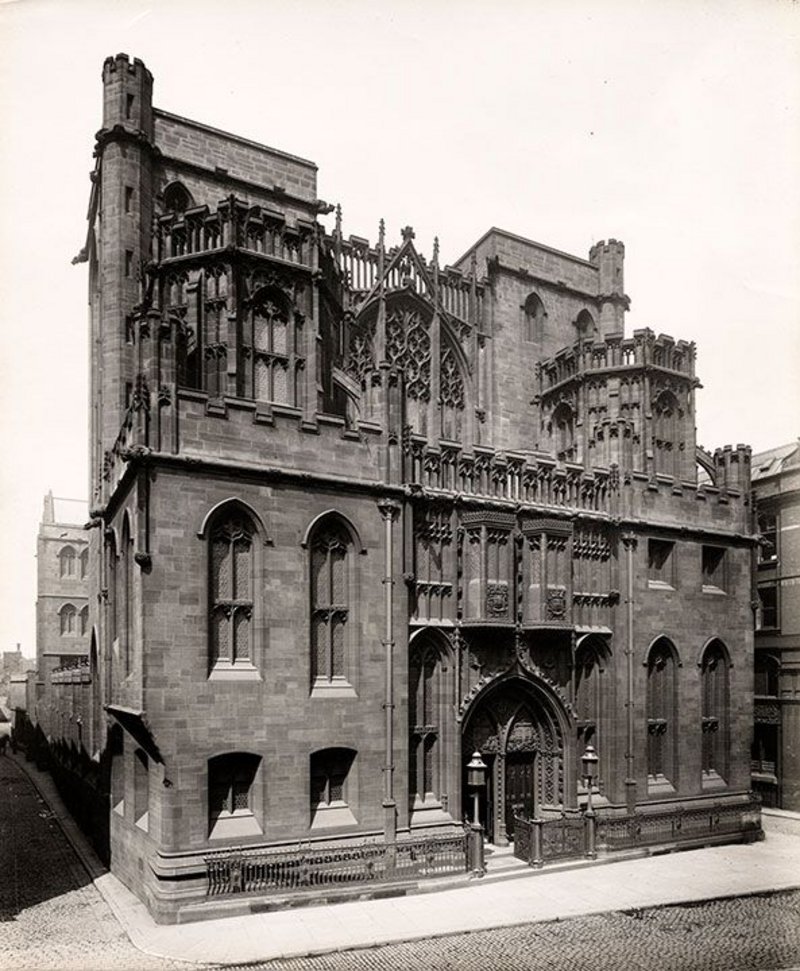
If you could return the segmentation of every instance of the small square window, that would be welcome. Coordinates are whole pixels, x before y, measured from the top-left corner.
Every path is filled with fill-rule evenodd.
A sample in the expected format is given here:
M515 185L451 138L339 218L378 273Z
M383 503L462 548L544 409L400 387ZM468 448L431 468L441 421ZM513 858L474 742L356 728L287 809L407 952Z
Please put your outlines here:
M721 591L725 589L725 548L703 545L702 550L702 565L703 585L704 589Z
M669 541L650 539L648 543L648 579L650 584L654 586L674 587L674 543Z

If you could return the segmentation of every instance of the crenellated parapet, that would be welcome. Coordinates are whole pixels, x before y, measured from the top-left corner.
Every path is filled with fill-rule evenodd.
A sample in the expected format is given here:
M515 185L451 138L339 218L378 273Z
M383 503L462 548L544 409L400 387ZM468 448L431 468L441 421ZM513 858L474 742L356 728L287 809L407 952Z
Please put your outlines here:
M743 494L748 494L751 486L751 465L752 449L748 446L741 444L734 446L728 445L716 449L713 456L713 460L716 473L714 477L714 485L721 490L734 490Z
M628 338L616 333L602 340L581 340L536 366L536 392L533 403L540 408L541 448L564 460L599 466L617 465L622 469L670 475L679 479L695 479L695 458L694 393L699 384L695 371L695 344L655 333L643 328Z

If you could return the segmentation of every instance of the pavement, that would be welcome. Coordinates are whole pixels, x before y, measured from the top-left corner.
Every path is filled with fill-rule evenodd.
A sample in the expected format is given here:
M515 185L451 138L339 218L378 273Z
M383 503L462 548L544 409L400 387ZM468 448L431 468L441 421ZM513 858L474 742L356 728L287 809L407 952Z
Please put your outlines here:
M753 895L800 888L800 838L791 833L769 830L764 842L721 846L641 858L591 864L578 869L527 871L524 876L485 882L476 880L471 886L407 896L351 902L167 926L155 924L143 904L100 864L87 841L62 804L50 776L17 757L17 765L28 775L85 867L93 883L139 952L168 962L214 965L246 964L397 943L623 911L638 912L657 907Z

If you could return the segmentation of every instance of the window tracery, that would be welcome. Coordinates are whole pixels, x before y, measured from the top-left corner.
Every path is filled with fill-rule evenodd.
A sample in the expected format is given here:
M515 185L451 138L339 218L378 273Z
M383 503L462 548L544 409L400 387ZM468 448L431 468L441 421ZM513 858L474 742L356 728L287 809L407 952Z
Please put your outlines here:
M252 664L253 572L253 524L242 514L237 513L220 520L211 531L209 555L210 577L210 658L212 666L221 665Z
M350 616L350 578L352 541L345 527L334 519L319 524L311 539L311 665L312 681L316 683L328 683L345 680L347 633Z
M647 669L648 784L651 788L655 785L666 783L675 786L675 750L676 744L677 680L675 656L669 642L663 637L653 645L648 656Z
M728 725L729 703L728 665L725 652L719 641L714 641L705 650L701 664L702 704L702 771L704 784L713 783L715 777L724 780L728 774Z

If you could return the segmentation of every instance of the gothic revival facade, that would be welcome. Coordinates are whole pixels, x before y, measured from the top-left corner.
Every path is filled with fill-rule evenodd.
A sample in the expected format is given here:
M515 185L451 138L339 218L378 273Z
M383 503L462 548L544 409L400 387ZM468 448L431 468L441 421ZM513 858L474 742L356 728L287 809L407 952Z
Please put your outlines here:
M467 812L465 764L479 750L489 769L480 811L491 842L513 840L516 816L578 814L585 796L578 760L590 741L601 756L595 803L607 817L745 805L750 784L753 640L750 604L749 450L741 445L706 455L695 447L695 346L644 329L625 336L624 245L613 240L593 245L587 260L493 228L451 266L420 253L411 227L391 242L381 225L376 242L344 233L339 210L325 231L313 163L152 107L152 77L141 62L120 54L104 63L104 125L98 134L87 246L91 312L91 669L107 719L93 718L89 747L111 759L111 867L165 921L205 892L206 856L216 849L408 838L409 834L456 831ZM711 480L698 485L698 460Z

